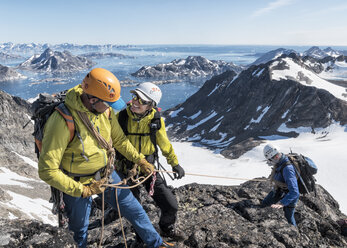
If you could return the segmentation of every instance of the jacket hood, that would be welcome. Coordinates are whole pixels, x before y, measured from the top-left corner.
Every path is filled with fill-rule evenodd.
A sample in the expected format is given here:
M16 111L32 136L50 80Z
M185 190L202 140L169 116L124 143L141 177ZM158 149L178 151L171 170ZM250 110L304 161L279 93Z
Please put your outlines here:
M83 92L83 90L80 84L70 89L67 94L65 100L65 104L72 110L83 112L88 112L88 110L84 105L81 99L81 96Z

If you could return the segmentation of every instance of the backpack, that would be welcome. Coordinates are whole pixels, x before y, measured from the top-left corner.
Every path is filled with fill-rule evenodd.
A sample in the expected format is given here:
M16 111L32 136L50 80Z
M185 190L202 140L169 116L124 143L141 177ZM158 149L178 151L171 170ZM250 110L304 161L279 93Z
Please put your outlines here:
M64 103L67 91L64 91L54 95L44 94L40 94L38 99L32 103L33 116L31 118L34 122L34 130L33 134L35 142L35 152L37 155L38 160L39 158L42 147L42 142L44 130L44 127L48 119L55 110L57 110L65 120L68 128L70 132L70 143L74 137L75 131L75 126L73 118L71 113ZM64 210L65 206L63 199L63 193L57 189L51 186L51 197L49 201L51 203L53 203L52 212L54 215L58 214L58 221L59 227L66 227L67 223L67 219L66 214ZM24 128L30 121L23 127Z
M64 91L54 95L44 94L40 94L38 99L32 103L32 109L34 113L31 118L34 122L34 130L33 134L35 141L35 152L37 155L38 160L39 158L39 153L41 152L43 135L45 123L46 123L48 119L55 110L57 110L65 120L68 128L70 132L70 143L74 137L75 131L75 126L73 118L71 113L64 103L67 91Z
M310 158L306 157L301 154L299 154L291 152L291 153L285 155L289 158L289 162L286 163L281 169L282 177L283 175L283 171L284 167L290 164L294 165L294 168L296 172L298 183L299 190L300 194L309 194L310 192L314 192L316 193L315 183L316 179L315 180L314 175L317 173L318 169L316 165Z

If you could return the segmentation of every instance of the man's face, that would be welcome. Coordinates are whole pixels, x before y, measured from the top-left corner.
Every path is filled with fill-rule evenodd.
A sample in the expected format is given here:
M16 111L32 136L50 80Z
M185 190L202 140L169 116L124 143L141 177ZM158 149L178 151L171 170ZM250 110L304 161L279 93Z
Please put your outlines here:
M109 105L105 102L98 98L92 97L94 98L90 98L89 100L91 104L92 105L94 110L99 113L104 113L109 107Z
M275 164L278 163L281 157L281 153L277 153L276 155L269 159L269 161Z

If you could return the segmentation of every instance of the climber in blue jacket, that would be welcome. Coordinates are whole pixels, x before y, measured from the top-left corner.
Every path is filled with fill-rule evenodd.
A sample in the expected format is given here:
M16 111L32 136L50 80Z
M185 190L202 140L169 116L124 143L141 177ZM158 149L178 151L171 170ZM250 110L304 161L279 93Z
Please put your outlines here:
M265 146L263 151L269 165L273 166L273 170L270 176L270 180L273 182L274 186L271 192L266 196L262 202L262 206L265 207L270 206L275 209L283 208L287 222L295 226L296 226L296 222L294 216L295 211L295 207L300 195L296 176L296 172L293 164L291 164L289 158L282 153L277 150L273 145L269 144Z

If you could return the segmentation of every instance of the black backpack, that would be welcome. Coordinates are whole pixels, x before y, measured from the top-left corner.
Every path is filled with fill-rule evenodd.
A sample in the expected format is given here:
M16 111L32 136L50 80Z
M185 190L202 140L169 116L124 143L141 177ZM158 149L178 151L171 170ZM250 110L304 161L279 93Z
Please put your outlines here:
M308 194L312 192L316 192L315 184L316 180L313 176L317 173L318 169L316 165L310 158L306 157L301 154L293 153L286 154L290 161L285 164L281 169L282 177L283 175L283 171L284 167L290 164L294 165L294 168L296 172L299 190L300 194Z
M70 143L74 137L75 131L75 126L73 118L71 113L64 103L67 91L64 91L57 94L52 95L46 94L40 94L38 100L34 101L31 108L34 114L31 118L34 122L34 130L33 134L35 141L35 153L37 154L37 158L39 158L39 154L41 150L42 146L42 142L44 129L45 124L52 113L57 110L65 120L68 128L70 132ZM27 123L23 128L28 124Z
M65 120L68 128L70 132L70 143L74 137L75 131L75 126L73 118L71 113L64 103L67 91L64 91L57 94L52 95L46 94L40 94L38 99L34 101L31 108L34 114L31 118L34 122L34 130L33 134L35 142L35 152L37 155L38 160L39 158L42 147L42 141L43 137L44 127L48 119L56 109L62 116ZM49 201L51 203L53 203L52 214L58 214L58 221L59 227L66 227L67 223L67 219L66 214L64 210L65 205L63 199L63 193L55 188L51 186L51 197ZM23 128L25 128L29 121Z

